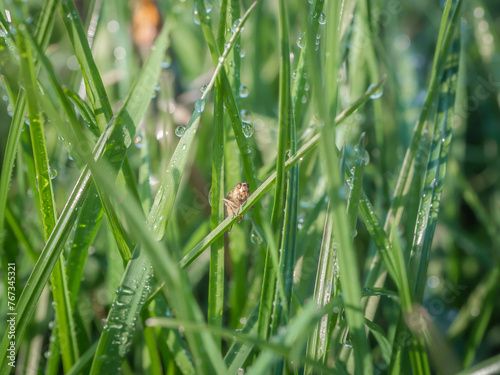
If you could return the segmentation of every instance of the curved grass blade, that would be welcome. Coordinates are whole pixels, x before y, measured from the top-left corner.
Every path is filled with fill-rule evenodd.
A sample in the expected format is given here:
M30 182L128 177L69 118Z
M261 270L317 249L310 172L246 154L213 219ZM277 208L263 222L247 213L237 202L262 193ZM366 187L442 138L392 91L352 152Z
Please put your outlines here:
M231 340L241 341L244 345L247 344L259 347L266 350L259 357L259 366L257 370L254 370L255 365L252 366L252 371L259 373L266 373L276 356L282 356L299 363L310 364L314 369L325 371L325 373L338 374L345 374L345 370L339 367L335 368L328 367L318 362L302 356L300 352L300 347L295 340L296 337L303 337L302 332L306 332L311 329L318 320L328 311L334 307L342 305L339 297L334 299L322 309L316 309L315 304L311 303L307 304L301 314L291 321L287 329L273 337L272 340L265 340L242 331L235 331L211 325L196 323L185 319L155 318L148 320L147 324L151 326L160 326L172 328L182 327L186 330L205 331L212 333ZM264 371L260 371L259 368L264 368Z
M30 130L35 164L37 188L39 192L40 204L44 237L47 240L55 225L56 219L56 213L49 161L48 157L43 124L43 119L37 95L36 84L36 75L31 47L28 43L24 31L28 27L15 15L13 19L17 29L21 31L17 39L20 55L21 75L24 79L24 84L26 92L26 99L30 121ZM62 253L51 275L51 281L55 303L60 343L65 343L61 347L64 369L69 370L78 357L78 348L75 338L75 329L67 289L66 275ZM17 10L21 15L23 10L19 7Z

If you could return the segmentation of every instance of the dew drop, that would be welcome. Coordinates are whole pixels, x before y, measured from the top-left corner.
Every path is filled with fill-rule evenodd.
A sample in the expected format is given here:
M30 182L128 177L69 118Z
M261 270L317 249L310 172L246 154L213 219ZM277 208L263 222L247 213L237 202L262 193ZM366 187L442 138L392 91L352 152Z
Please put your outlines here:
M318 22L323 25L324 24L326 23L326 17L324 13L322 13L319 15Z
M167 56L165 61L163 61L161 65L162 69L168 69L171 65L171 60L170 56Z
M198 99L195 103L195 109L198 113L202 113L204 111L205 107L205 99Z
M207 14L211 12L213 7L211 3L206 0L204 0L204 6Z
M237 18L239 19L236 19L233 23L231 30L232 30L232 33L235 33L241 22L241 19Z
M301 33L303 34L300 34L297 40L297 46L302 49L304 48L305 44L305 33Z
M251 231L250 240L253 244L260 245L263 241L258 232L255 228L254 226Z
M247 98L249 94L249 92L248 88L244 85L240 85L239 90L239 96L242 98Z
M251 121L251 117L250 112L245 109L242 109L240 112L240 116L242 121L248 123L252 122Z
M203 93L205 93L207 89L208 85L206 84L205 84L201 86L200 91Z
M49 177L50 179L54 179L57 175L57 170L51 167L50 166L48 171L49 173Z
M184 135L185 131L185 127L183 126L178 126L175 130L175 132L176 136L181 137Z
M250 122L242 122L242 127L243 133L246 138L250 138L254 133L254 129Z
M371 99L376 99L380 98L383 94L383 89L384 88L380 87L378 89L373 92L370 96ZM369 90L373 89L375 85L373 84L369 86L368 90Z

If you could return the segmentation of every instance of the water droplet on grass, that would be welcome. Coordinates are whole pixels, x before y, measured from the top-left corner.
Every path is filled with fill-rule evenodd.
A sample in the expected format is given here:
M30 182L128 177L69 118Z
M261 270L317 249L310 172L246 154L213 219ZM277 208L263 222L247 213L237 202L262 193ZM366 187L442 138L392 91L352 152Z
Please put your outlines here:
M304 48L305 44L305 33L303 33L299 35L297 42L297 46L302 49Z
M205 99L198 99L195 103L195 109L198 113L202 113L204 111L205 107Z
M248 88L244 85L242 83L239 88L239 96L242 98L247 98L249 94L249 92Z
M243 133L246 138L250 138L254 133L254 129L250 122L242 122L242 127Z
M175 130L175 132L176 136L181 137L184 135L185 131L185 127L183 126L178 126Z
M370 96L371 99L376 99L380 98L383 94L383 89L384 88L380 87L378 89L373 92ZM369 86L368 90L369 90L373 89L375 85L373 84Z

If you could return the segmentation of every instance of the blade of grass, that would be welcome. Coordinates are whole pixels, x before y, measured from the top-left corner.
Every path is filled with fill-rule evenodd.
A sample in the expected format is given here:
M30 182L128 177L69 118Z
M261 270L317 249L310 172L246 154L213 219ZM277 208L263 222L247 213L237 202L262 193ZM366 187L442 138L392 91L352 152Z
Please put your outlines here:
M330 301L332 293L335 295L339 288L335 283L335 263L336 259L335 248L335 243L333 239L333 224L329 219L330 215L326 214L320 256L316 276L314 294L314 299L318 308L322 308ZM313 333L309 336L307 348L307 357L324 362L328 351L327 344L332 313L324 315L315 328ZM309 366L305 366L304 370L304 374L310 374L314 369Z
M287 271L290 271L293 254L293 248L282 248L283 232L294 236L292 232L284 232L286 223L285 218L285 212L287 196L287 186L285 162L287 150L290 146L290 133L294 130L292 100L291 102L290 81L291 73L287 10L285 1L280 0L279 5L280 64L279 82L280 80L279 97L278 143L276 165L276 183L273 206L271 217L271 235L278 233L277 242L281 250L279 257L279 267L273 264L270 244L274 239L269 238L262 287L259 316L258 329L259 337L266 338L270 335L274 335L279 326L287 320L282 315L283 311L287 312L290 304L291 294L286 295L284 300L280 300L275 284L278 277L277 273L281 273L281 278L287 279ZM297 192L295 189L290 195L290 205L286 217L289 221L294 220L291 224L296 229L296 220L293 216L294 211L296 217ZM296 188L297 170L295 166L292 172L295 184L290 188ZM275 373L282 372L282 364L275 369ZM292 284L288 281L290 290ZM287 244L290 245L290 237Z
M26 91L20 90L16 101L10 129L6 144L5 154L3 156L3 162L1 170L0 185L0 212L5 212L8 197L8 193L12 172L21 135L24 123L24 119L26 110ZM35 33L35 38L44 50L48 45L53 25L55 19L54 14L56 10L57 0L46 0L43 5L42 11L38 20ZM4 237L2 234L4 230L4 215L0 215L0 249L3 248L2 243ZM5 35L10 35L4 25L8 24L2 20L2 27L6 33ZM34 71L39 72L39 63L37 63Z
M460 47L460 34L457 33L450 51L447 57L447 62L443 76L440 90L441 94L438 102L435 128L425 178L425 182L420 203L417 222L415 227L410 266L415 271L412 275L414 281L416 301L422 302L432 242L437 222L446 169L447 160L452 133L452 127Z
M224 195L224 122L223 89L220 84L220 79L216 80L215 87L214 116L212 155L211 217L211 230L215 229L219 223L224 220L224 205L222 199ZM211 247L210 260L209 294L208 299L208 323L222 328L223 309L224 301L224 256L225 252L224 245L224 240L221 236ZM224 47L228 3L227 0L221 0L219 28L218 31L218 49L223 51ZM216 342L220 347L220 342Z
M340 24L342 19L341 4L337 2L327 4L327 18L326 41L324 50L325 56L324 65L318 61L318 57L311 47L307 50L307 59L311 68L313 96L316 101L320 119L324 123L321 130L320 151L323 159L331 207L331 211L335 240L337 246L341 288L345 306L345 314L352 340L355 362L355 370L357 374L372 374L371 356L364 328L364 316L361 306L361 288L357 262L350 235L351 231L347 218L345 204L341 194L342 183L340 173L340 167L335 145L334 120L337 107L337 81L340 59ZM312 45L313 36L308 33L309 45ZM320 72L324 72L325 80L320 77Z
M17 12L13 13L13 20L16 26L20 31L17 43L20 54L21 75L24 79L24 84L26 92L26 99L30 122L30 129L36 173L36 179L40 202L44 238L47 240L55 225L56 219L56 211L51 177L51 168L49 164L42 114L37 95L36 84L36 73L32 51L24 32L28 26L20 19L16 13L23 14L25 10L18 5ZM64 368L68 372L78 357L78 347L74 336L75 329L72 312L68 295L66 275L64 264L64 258L61 254L51 276L51 282L55 304L60 343L66 343L61 348ZM23 337L21 333L18 337Z

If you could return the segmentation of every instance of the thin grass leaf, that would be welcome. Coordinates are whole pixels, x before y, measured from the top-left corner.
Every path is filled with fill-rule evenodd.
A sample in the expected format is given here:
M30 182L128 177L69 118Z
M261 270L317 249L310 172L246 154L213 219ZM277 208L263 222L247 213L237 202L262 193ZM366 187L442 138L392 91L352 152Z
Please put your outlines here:
M293 244L296 230L297 190L298 179L297 166L291 173L291 178L293 192L288 192L286 176L286 154L291 142L291 133L294 132L294 154L297 146L290 83L291 75L289 37L287 9L285 1L279 1L280 65L279 113L278 126L278 143L276 163L276 185L271 220L271 236L278 232L277 242L282 250L279 257L279 267L272 259L272 250L270 245L274 242L274 238L268 238L268 244L261 296L258 329L259 337L265 338L276 333L278 327L286 322L287 317L282 316L283 312L287 314L291 299L291 269L294 258L294 251ZM279 272L282 278L289 285L283 300L280 300L278 291L275 284L280 277ZM279 373L283 365L282 364L275 369L275 373ZM283 232L288 227L293 226L293 231ZM289 205L286 212L287 194L289 194ZM284 239L284 232L290 236L288 240ZM283 247L283 241L287 241L288 247Z
M21 135L24 124L24 118L26 110L26 91L20 90L15 106L9 133L6 144L6 149L3 158L0 180L0 212L5 212L8 197L8 193L12 172ZM43 50L48 45L53 25L55 19L54 14L56 10L57 0L45 0L36 28L35 37ZM0 215L0 248L2 248L4 225L4 215ZM6 36L10 36L8 29L6 20L2 17L1 25ZM39 72L39 64L37 62L35 72Z
M211 197L211 229L215 229L219 223L224 220L224 205L222 199L224 195L224 147L225 143L224 138L224 122L223 89L220 84L220 79L217 79L215 86L214 117L212 155L212 174ZM225 283L224 278L224 257L225 251L223 238L219 238L211 247L210 260L210 268L208 306L208 323L222 327ZM228 9L228 0L221 0L221 5L219 26L218 33L218 49L223 51L225 39L226 22Z
M439 211L446 170L447 159L452 135L452 128L453 116L460 49L460 32L456 33L450 52L447 56L447 61L440 86L440 96L437 107L436 122L425 178L425 182L420 202L417 221L415 228L410 265L412 270L416 270L411 275L414 279L416 302L422 301L430 253Z
M477 364L468 369L459 372L457 375L492 375L497 374L500 370L500 354L495 356Z
M351 230L347 221L346 208L341 195L341 181L339 161L335 145L334 120L337 108L337 81L340 59L340 23L342 19L340 3L328 3L326 16L328 20L326 31L325 56L324 64L319 61L312 48L308 49L307 59L311 66L312 88L320 118L324 125L321 130L320 153L324 161L323 165L327 179L328 191L331 207L331 217L338 254L341 289L343 294L346 318L349 327L355 358L355 370L357 374L372 374L371 358L364 328L364 318L361 307L361 288L357 263L350 236ZM312 45L312 35L308 35L310 45ZM320 72L324 72L325 79L320 78Z
M64 0L60 2L60 12L69 36L75 50L75 53L81 66L81 70L84 78L87 95L92 105L96 118L98 124L101 131L106 127L113 114L102 80L95 63L87 40L79 14L73 2L68 0Z
M220 75L221 85L224 91L224 103L229 115L232 127L239 150L242 158L246 181L249 183L251 192L255 190L257 186L253 163L252 152L246 137L243 131L242 124L241 114L239 110L228 79L225 69L223 68ZM196 0L197 10L198 10L202 28L204 35L210 50L212 59L214 66L219 65L221 54L217 46L216 39L210 24L211 20L206 11L204 1ZM258 2L256 0L247 10L234 30L233 37L237 37L242 30L244 25L250 14L255 8ZM254 210L254 217L259 226L261 223L261 219L260 210L257 205Z
M302 314L291 322L288 328L275 336L272 340L264 340L258 337L242 332L238 332L210 325L195 323L191 321L183 319L161 318L152 318L146 323L151 326L161 326L173 328L182 327L186 330L195 330L206 331L220 336L230 340L236 340L251 344L266 349L259 357L259 361L257 370L253 370L255 366L252 366L252 370L256 373L262 373L261 368L269 369L269 365L275 358L275 356L284 356L298 363L310 364L313 368L335 374L345 374L345 370L340 367L332 368L326 366L320 363L301 356L300 351L300 347L297 351L297 344L293 338L300 336L300 332L307 331L311 329L314 325L324 314L335 306L340 306L341 303L340 298L335 298L327 305L323 309L317 310L314 303L310 303L306 305Z
M333 292L334 298L339 287L335 282L335 270L336 264L335 243L333 237L333 223L329 221L330 215L326 214L321 249L316 276L314 295L314 299L318 309L329 303ZM332 317L332 312L323 316L320 323L315 327L314 331L309 338L307 348L307 357L324 363L328 349L327 345L328 341L330 324ZM313 371L312 367L306 365L304 369L304 374L308 374Z
M35 67L31 47L27 42L24 31L28 26L17 19L17 15L13 19L16 26L21 32L17 42L21 58L20 63L26 94L26 99L30 122L30 132L35 163L37 188L39 192L40 204L44 237L46 241L55 226L56 218L56 212L52 182L51 169L48 158L42 113L37 96ZM55 303L60 342L66 345L61 345L64 368L68 371L78 357L78 347L74 336L75 329L67 289L66 275L63 256L61 255L51 275L51 281ZM20 13L24 10L19 7L16 11Z
M254 344L246 341L235 341L230 347L227 352L224 358L224 362L228 368L228 374L238 374L239 370L243 365L253 349ZM258 304L249 315L247 320L244 326L240 331L241 333L251 335L256 338L259 307Z

